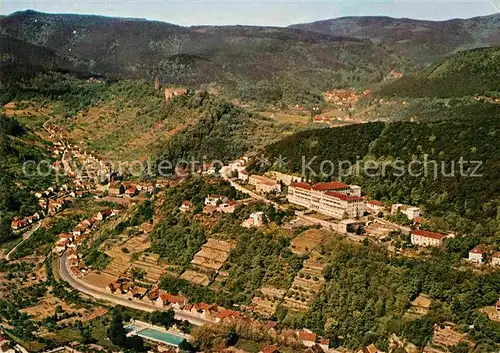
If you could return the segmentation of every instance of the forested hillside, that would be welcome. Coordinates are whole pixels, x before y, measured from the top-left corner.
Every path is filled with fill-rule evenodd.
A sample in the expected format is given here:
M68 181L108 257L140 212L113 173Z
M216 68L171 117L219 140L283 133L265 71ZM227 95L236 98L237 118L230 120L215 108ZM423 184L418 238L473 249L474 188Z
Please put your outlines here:
M310 164L313 170L318 174L320 162L331 161L337 166L337 162L346 160L355 161L357 155L360 160L374 160L379 163L379 169L348 178L349 182L358 183L370 197L386 201L406 203L423 206L426 215L438 218L443 229L454 229L461 232L481 237L500 236L500 220L498 216L500 209L500 158L498 154L500 147L500 109L490 109L471 116L458 117L434 122L393 122L384 126L380 123L301 132L276 143L266 146L265 151L271 161L281 154L287 158L286 171L302 173L302 156L308 161L317 155L316 161ZM428 167L427 175L417 173L423 171L423 164L414 165L414 176L407 172L411 161L424 162L424 158L436 162ZM465 161L480 161L481 165L476 172L480 177L469 176L476 164L464 164L462 177L459 163L461 158ZM399 159L404 163L406 173L401 175L394 162ZM382 176L381 163L388 163ZM325 176L317 175L313 180L325 179ZM340 176L336 169L333 178Z
M326 34L370 39L376 43L386 45L401 56L410 57L417 62L428 65L447 56L456 51L488 46L500 45L499 29L500 25L500 17L497 13L493 15L466 19L453 19L446 21L429 21L404 18L394 18L382 16L350 17L345 17L295 25L290 27Z
M497 97L500 93L500 84L498 78L498 73L500 69L500 48L496 47L492 48L482 48L458 53L429 68L417 75L413 76L404 77L381 88L380 93L383 96L394 97L440 97L442 98L451 97L455 98L470 95L484 95Z
M37 175L37 167L33 164L23 166L24 162L29 161L37 162L43 160L50 161L44 149L40 144L41 141L27 131L16 119L10 118L0 114L0 228L0 244L9 240L13 237L10 226L11 217L16 216L25 216L30 215L38 210L38 201L30 191L37 191L42 190L49 186L52 180L50 173L51 169L46 165L39 170L48 176Z

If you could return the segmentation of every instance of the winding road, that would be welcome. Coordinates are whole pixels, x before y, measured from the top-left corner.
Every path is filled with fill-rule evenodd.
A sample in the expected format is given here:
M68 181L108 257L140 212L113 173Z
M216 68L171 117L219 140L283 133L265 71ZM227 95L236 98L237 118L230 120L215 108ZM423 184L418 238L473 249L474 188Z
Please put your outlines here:
M96 299L104 300L112 303L116 305L120 305L142 311L151 312L161 310L167 310L171 308L167 307L158 307L154 305L137 301L125 299L107 292L104 289L90 285L73 276L69 270L66 251L64 252L60 258L59 271L61 279L68 283L71 287ZM196 316L188 314L177 309L174 309L175 313L175 318L178 320L187 320L192 324L198 326L212 323L211 321L205 320Z
M27 232L23 233L23 238L14 248L10 250L6 256L6 260L10 261L10 256L16 251L18 247L22 245L25 241L31 237L31 235L39 229L42 223L42 220L41 220L37 222L34 227L33 227L29 230Z

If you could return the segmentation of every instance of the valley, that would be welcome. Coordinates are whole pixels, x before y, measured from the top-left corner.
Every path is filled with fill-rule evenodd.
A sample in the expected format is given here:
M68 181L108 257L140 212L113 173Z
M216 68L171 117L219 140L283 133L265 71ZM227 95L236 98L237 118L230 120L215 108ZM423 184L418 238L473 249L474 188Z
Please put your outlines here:
M144 20L75 15L56 15L25 11L0 18L1 85L0 96L0 352L178 352L477 353L497 351L500 346L500 115L498 79L497 15L447 22L381 18L344 18L283 28L248 26L182 26ZM32 53L16 65L22 52Z

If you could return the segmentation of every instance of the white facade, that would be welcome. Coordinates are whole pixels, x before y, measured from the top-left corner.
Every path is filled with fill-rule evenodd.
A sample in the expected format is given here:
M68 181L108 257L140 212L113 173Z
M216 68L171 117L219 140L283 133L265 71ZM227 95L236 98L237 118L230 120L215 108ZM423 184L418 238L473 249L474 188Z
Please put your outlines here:
M420 217L420 208L402 204L393 204L391 207L391 213L392 215L396 215L398 211L406 215L408 219L414 221L419 217Z
M485 254L484 250L480 247L476 247L469 251L469 255L468 260L473 263L480 264L484 262L484 258Z
M419 230L415 230L411 232L411 243L415 245L422 246L441 246L443 243L444 236L443 234L425 231Z
M339 219L346 218L355 218L363 216L365 209L364 201L361 197L348 195L344 192L328 191L324 192L320 190L324 187L316 187L303 183L293 183L289 186L287 198L289 202L302 206L328 216Z

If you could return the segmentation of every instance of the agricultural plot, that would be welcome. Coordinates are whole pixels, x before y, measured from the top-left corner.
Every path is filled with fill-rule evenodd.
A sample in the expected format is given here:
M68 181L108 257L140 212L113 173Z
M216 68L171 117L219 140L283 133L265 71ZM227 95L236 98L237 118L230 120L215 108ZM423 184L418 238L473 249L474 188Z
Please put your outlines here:
M207 243L203 245L201 250L196 254L191 262L192 264L200 267L204 269L219 271L229 256L230 250L234 248L235 244L219 240L213 239L208 239Z
M324 278L322 274L325 265L319 261L311 258L305 261L303 267L294 279L292 285L285 296L283 304L289 308L295 310L307 310L324 283Z
M210 284L210 280L207 275L206 275L202 273L190 270L186 270L179 278L186 280L190 282L198 285L207 286Z
M120 276L116 276L105 273L89 272L82 280L85 282L93 286L100 288L104 288L110 283L115 282L118 278Z
M158 265L158 262L160 255L156 254L142 254L130 267L127 273L127 277L132 278L132 272L134 268L143 270L145 274L143 279L145 282L154 283L158 282L165 272L165 271L162 267Z
M273 315L277 307L282 301L286 292L286 290L276 288L269 286L265 286L259 289L261 296L255 296L252 300L251 306L252 310L263 315L268 316Z
M307 253L311 251L321 244L325 240L326 236L325 232L317 229L310 229L303 232L295 238L291 240L291 248L294 253L302 255Z
M122 248L126 248L131 254L136 253L142 252L150 248L151 244L149 240L147 235L142 235L140 236L136 236L129 239L124 242L120 247L122 250Z
M120 250L115 248L106 252L107 255L113 259L108 265L103 272L113 276L119 277L126 273L131 265L131 259L129 255L124 253Z

